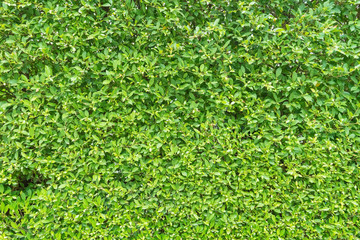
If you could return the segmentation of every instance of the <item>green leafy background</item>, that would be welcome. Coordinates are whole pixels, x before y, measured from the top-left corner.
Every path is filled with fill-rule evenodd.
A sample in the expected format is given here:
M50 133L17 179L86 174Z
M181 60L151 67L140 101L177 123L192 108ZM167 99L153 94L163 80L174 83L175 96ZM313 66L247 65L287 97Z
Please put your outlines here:
M0 7L0 237L10 239L360 239L359 203L360 95L359 75L360 61L360 1L350 0L260 0L256 1L158 0L68 0L3 0Z

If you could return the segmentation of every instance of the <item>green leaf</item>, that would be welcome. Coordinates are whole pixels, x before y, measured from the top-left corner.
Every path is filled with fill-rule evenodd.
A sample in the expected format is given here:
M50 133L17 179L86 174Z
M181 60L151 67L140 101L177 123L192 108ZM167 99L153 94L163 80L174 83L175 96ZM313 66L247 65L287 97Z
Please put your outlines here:
M45 72L46 76L52 76L52 70L49 66L45 66Z
M12 228L16 229L20 228L18 226L15 222L11 221L10 220L10 224Z
M313 100L313 98L309 95L304 95L304 99L309 102L312 102Z

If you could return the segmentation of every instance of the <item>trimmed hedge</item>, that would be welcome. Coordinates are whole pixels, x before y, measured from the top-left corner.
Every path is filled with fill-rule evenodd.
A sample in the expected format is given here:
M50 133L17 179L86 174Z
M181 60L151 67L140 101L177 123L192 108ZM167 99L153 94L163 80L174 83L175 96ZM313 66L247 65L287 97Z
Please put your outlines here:
M6 239L360 239L359 177L360 123L359 47L360 43L360 0L259 0L225 1L189 0L185 1L135 0L68 0L3 0L0 7L0 236Z

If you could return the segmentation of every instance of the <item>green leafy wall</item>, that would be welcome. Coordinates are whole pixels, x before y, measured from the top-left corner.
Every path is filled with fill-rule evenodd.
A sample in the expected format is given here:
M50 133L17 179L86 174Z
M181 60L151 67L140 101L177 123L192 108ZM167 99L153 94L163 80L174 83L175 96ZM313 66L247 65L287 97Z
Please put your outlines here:
M360 0L259 0L255 1L157 0L68 0L2 0L0 6L0 235L3 239L360 239L359 203L360 95L359 75L360 61Z

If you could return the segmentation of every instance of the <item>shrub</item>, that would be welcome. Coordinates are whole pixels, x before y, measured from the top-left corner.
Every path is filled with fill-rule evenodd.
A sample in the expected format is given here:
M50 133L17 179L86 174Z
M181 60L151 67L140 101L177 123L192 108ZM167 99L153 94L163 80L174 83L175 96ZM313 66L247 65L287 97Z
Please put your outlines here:
M3 238L20 239L356 239L360 238L359 203L360 96L359 91L360 2L353 0L284 0L232 1L86 0L77 1L41 0L3 0L0 6L0 216L0 233Z

